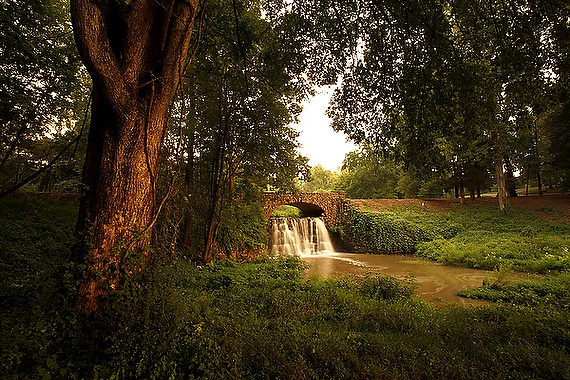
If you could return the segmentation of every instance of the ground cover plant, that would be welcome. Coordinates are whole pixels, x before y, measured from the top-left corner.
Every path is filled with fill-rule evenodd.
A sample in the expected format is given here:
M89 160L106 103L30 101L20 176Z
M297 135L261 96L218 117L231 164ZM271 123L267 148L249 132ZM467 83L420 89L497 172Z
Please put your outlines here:
M450 239L439 238L418 244L416 254L420 256L435 259L445 264L458 265L495 270L503 267L522 272L545 273L552 271L566 271L570 269L570 224L563 220L550 221L536 218L534 210L512 207L507 213L499 213L490 205L472 205L468 207L455 207L448 217L463 227L459 233Z
M499 280L492 282L486 281L478 288L460 291L459 295L469 298L480 299L509 304L536 307L536 306L567 310L570 310L570 273L564 272L538 278L525 280L514 283L503 280L499 276Z
M75 313L70 300L74 283L69 268L69 244L73 223L73 204L31 200L0 202L1 257L0 378L70 378L87 379L138 378L271 379L432 378L497 379L570 378L570 317L568 308L554 303L547 307L541 303L512 305L508 303L489 307L440 309L414 297L415 283L380 275L370 275L364 278L305 279L303 261L293 257L264 258L241 265L227 260L200 266L180 258L166 261L152 270L130 278L121 291L113 293L100 311L88 316ZM23 239L8 241L16 224ZM41 284L35 292L17 293L20 287L30 287ZM26 260L13 260L12 256L19 252ZM25 279L11 273L29 273ZM40 238L49 243L37 245Z

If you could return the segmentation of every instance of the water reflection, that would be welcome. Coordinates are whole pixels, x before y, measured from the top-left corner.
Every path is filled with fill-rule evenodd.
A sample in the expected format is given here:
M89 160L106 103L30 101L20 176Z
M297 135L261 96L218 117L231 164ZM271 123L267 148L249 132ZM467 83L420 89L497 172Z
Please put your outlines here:
M334 253L325 255L301 256L303 260L310 264L307 275L319 274L325 277L338 276L345 274L363 275L368 272L385 274L399 277L412 276L421 284L417 292L424 299L439 305L445 305L450 303L460 305L481 305L487 303L483 301L472 300L457 296L457 291L481 286L486 277L491 280L496 279L496 272L475 269L445 266L441 265L435 262L411 256L358 254L344 253Z

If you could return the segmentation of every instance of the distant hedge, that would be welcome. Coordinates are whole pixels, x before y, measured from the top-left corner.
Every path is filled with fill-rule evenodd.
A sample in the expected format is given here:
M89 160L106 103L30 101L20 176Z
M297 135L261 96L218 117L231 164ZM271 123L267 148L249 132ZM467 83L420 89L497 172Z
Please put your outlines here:
M411 254L415 252L418 243L434 240L439 237L448 239L456 235L463 228L459 225L444 219L431 216L423 216L422 214L406 212L370 212L365 211L355 213L348 222L338 228L338 232L344 242L350 246L354 251L379 254L380 253Z

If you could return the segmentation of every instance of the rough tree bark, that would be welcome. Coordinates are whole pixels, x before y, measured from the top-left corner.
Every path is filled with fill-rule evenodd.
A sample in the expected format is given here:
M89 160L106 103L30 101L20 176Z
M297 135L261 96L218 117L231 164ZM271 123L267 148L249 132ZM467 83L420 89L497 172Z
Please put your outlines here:
M101 297L107 289L120 286L121 274L134 269L137 265L127 265L129 252L133 252L139 262L146 259L145 248L149 242L155 211L155 198L161 146L166 132L170 105L187 62L193 27L200 0L139 0L129 1L71 0L71 14L76 42L82 58L93 80L92 118L89 132L87 153L83 171L83 179L86 189L81 201L76 229L78 233L85 233L91 243L85 253L88 265L87 278L80 287L77 299L77 308L87 312L95 311L101 304Z

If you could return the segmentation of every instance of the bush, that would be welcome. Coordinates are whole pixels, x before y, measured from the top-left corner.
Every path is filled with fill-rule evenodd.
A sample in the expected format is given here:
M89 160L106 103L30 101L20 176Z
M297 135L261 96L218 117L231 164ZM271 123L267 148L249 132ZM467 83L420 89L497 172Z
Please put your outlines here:
M433 240L438 237L452 237L460 231L461 227L457 224L440 219L435 219L425 214L410 212L401 212L397 213L389 212L356 212L346 224L339 229L342 239L358 252L375 253L392 253L411 254L415 252L417 243Z
M220 224L217 239L220 245L229 253L234 255L240 252L255 251L267 247L268 241L266 222L264 218L262 206L258 203L249 204L240 202L232 204L225 209Z

